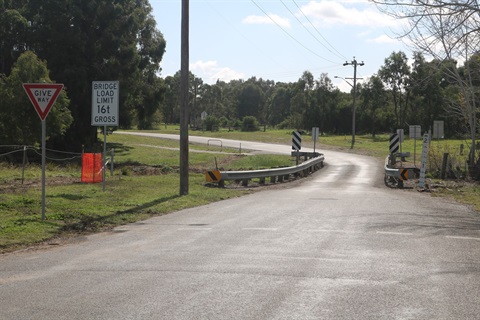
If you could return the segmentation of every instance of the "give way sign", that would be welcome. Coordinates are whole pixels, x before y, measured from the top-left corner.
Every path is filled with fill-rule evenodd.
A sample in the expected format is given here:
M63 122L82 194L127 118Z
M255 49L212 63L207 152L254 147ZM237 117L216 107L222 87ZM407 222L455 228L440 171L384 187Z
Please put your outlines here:
M30 100L42 121L44 121L48 114L51 108L55 102L63 87L63 84L32 83L24 83L23 86Z

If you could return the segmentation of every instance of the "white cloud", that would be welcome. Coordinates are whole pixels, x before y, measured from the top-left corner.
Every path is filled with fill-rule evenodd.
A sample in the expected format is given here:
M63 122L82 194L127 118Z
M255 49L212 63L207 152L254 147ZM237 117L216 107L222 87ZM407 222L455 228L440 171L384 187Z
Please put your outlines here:
M206 83L214 83L218 80L228 82L232 80L244 78L244 74L227 67L220 67L217 61L212 60L208 61L200 60L190 64L190 68L193 74L201 78Z
M275 24L275 23L282 27L289 28L290 28L290 21L275 14L268 14L268 16L263 16L251 15L244 18L242 22L246 24Z
M203 73L211 73L216 67L217 69L217 61L204 61L200 60L190 64L190 69L193 71L199 71Z
M211 79L218 79L223 81L228 82L232 80L236 80L245 78L245 76L243 73L235 71L227 67L223 67L223 68L218 69L218 71L211 76Z
M377 11L374 5L365 3L362 7L356 8L349 8L341 2L328 0L323 0L319 1L311 1L307 4L301 7L302 12L306 15L314 19L317 25L347 25L362 26L383 27L388 26L393 27L398 26L398 23L390 17Z

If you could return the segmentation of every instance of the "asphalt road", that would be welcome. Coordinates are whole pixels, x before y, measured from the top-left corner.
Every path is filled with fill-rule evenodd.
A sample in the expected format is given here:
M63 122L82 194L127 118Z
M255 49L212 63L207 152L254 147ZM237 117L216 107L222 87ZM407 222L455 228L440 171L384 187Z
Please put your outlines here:
M376 160L362 156L325 151L326 167L291 187L263 191L249 195L179 212L118 228L111 232L88 236L75 243L43 250L20 252L0 256L0 319L333 319L480 319L480 226L478 214L464 206L411 190L392 190L383 185L383 168ZM270 146L279 152L291 152L288 147ZM261 151L262 145L257 144L255 148Z

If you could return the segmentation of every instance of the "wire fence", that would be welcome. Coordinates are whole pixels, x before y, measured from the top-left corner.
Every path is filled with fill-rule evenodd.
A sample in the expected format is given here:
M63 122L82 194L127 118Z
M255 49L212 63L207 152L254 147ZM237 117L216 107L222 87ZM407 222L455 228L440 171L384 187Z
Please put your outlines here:
M0 161L7 161L16 162L21 159L25 162L28 162L30 157L32 160L36 160L41 157L42 153L41 148L33 146L21 145L0 145ZM46 148L46 160L57 162L65 162L69 163L71 162L80 161L83 153L74 152L70 152Z
M103 180L102 176L104 171L110 169L110 174L113 175L114 169L114 149L112 148L104 160L102 153L97 153L71 152L46 148L46 154L45 159L49 162L59 164L60 166L81 165L81 182L100 182ZM25 170L28 164L35 163L40 163L42 158L42 151L39 147L23 145L0 145L0 162L8 163L16 165L21 168L21 182L23 186L25 178ZM95 165L93 169L89 167L93 161L84 163L88 156L95 156ZM86 176L91 174L95 174L95 179L88 180ZM0 180L10 181L15 178L4 177ZM12 171L12 175L19 173Z

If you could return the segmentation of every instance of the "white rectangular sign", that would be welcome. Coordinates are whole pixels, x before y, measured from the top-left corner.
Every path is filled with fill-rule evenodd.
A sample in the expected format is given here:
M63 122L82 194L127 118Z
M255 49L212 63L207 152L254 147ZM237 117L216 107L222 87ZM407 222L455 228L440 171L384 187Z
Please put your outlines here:
M414 139L418 139L421 138L421 126L419 125L410 125L409 128L409 137Z
M404 129L397 129L397 135L398 133L400 143L403 143L404 141Z
M436 139L443 139L444 137L444 121L436 120L433 123L433 138Z
M312 137L313 141L317 141L319 137L319 127L313 127L312 130Z
M91 122L92 126L118 126L119 120L119 81L92 81L92 115Z

